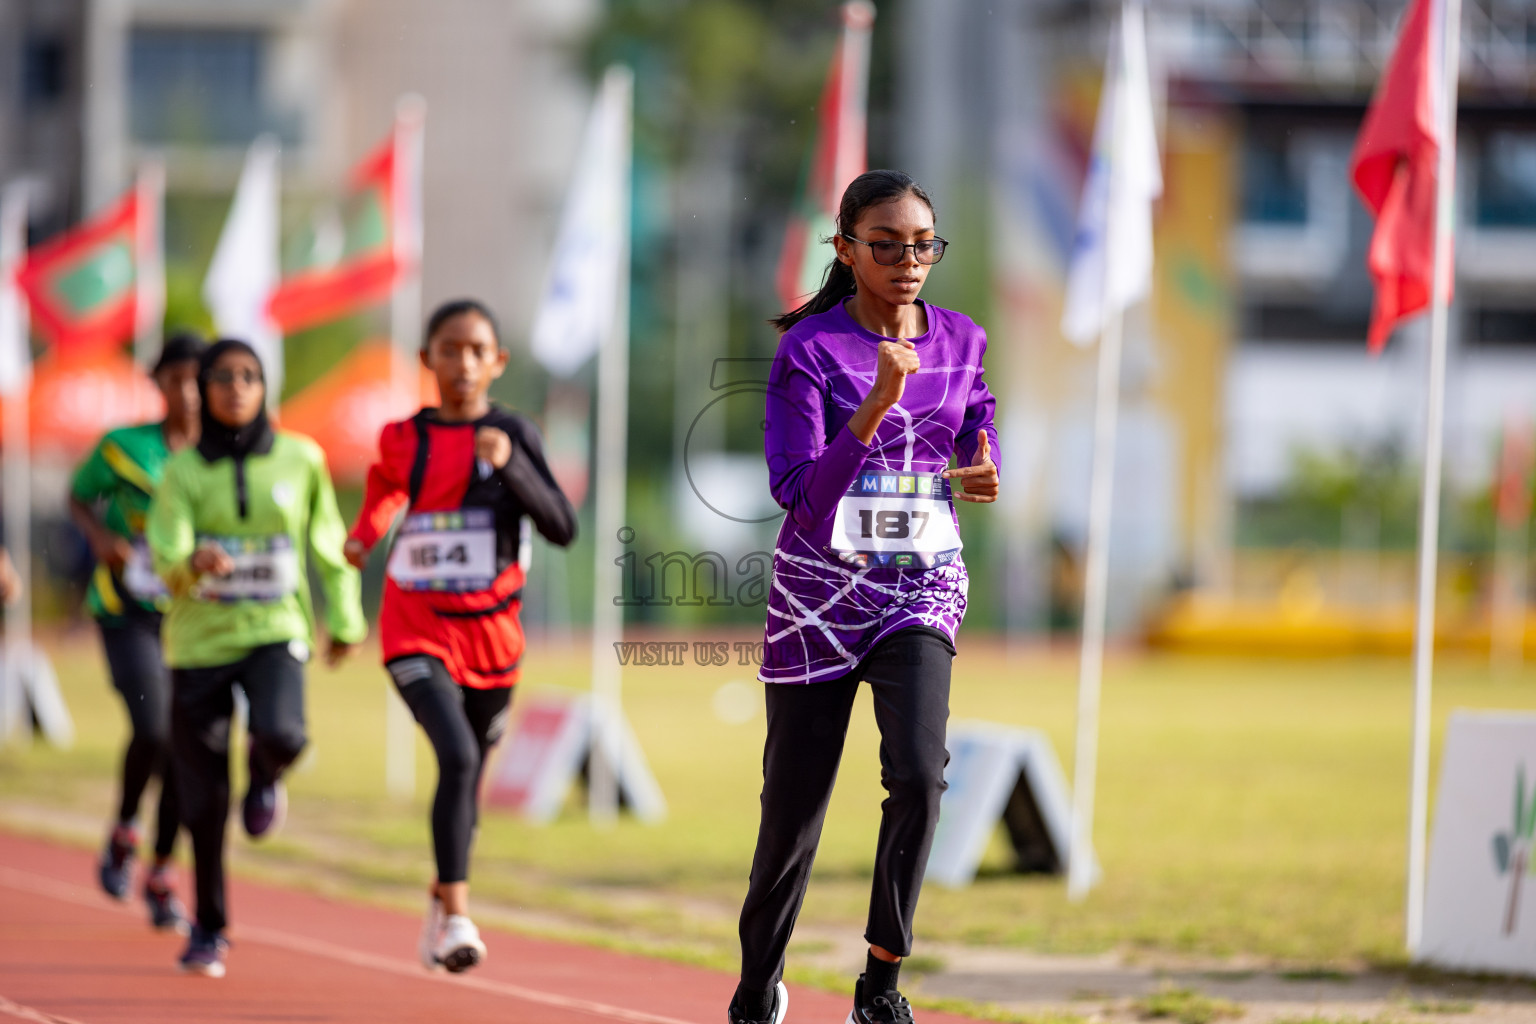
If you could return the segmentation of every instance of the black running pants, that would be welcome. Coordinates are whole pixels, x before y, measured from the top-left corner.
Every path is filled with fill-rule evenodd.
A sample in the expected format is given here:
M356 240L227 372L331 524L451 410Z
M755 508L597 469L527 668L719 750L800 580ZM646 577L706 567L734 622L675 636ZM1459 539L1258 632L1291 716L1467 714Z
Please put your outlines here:
M180 821L170 743L171 689L169 674L163 661L160 640L161 616L147 614L128 618L121 624L101 624L100 631L113 685L122 697L130 720L131 735L123 756L118 821L124 824L137 818L144 791L152 777L159 776L161 783L155 826L154 852L160 859L171 856Z
M238 662L221 666L172 669L172 740L183 821L192 837L198 924L208 932L221 932L226 926L224 839L230 804L229 747L234 685L241 686L249 702L250 768L253 783L274 783L301 752L306 743L303 665L288 642L259 646Z
M835 781L859 680L870 684L880 739L881 782L888 795L883 802L866 936L867 941L901 957L910 954L914 914L945 787L943 773L948 760L945 742L953 647L938 634L924 630L902 630L878 644L857 670L835 681L805 684L766 684L767 727L760 826L746 899L741 914L742 988L760 992L772 989L782 977L785 951L804 898L827 807Z
M439 883L450 884L467 881L469 855L478 821L478 788L488 753L505 731L513 688L478 689L460 685L452 678L442 660L425 655L410 655L390 660L386 666L400 694L432 744L440 772L431 814L434 851Z

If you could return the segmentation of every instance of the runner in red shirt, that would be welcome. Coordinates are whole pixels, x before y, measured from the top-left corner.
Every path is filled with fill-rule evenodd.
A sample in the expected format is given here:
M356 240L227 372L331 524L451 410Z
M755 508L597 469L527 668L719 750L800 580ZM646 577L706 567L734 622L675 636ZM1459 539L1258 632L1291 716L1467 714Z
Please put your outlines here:
M503 732L525 642L519 620L525 564L525 516L548 541L565 547L575 538L575 513L546 466L537 429L528 419L490 403L487 390L508 363L492 313L476 300L458 300L439 307L429 319L421 359L437 378L442 404L385 427L380 438L380 460L370 469L364 503L346 546L347 558L359 568L402 511L406 512L389 555L380 621L384 661L400 693L432 743L439 763L439 780L431 817L437 872L418 949L424 966L458 972L475 966L486 950L467 913L469 852L477 819L478 784L487 753Z

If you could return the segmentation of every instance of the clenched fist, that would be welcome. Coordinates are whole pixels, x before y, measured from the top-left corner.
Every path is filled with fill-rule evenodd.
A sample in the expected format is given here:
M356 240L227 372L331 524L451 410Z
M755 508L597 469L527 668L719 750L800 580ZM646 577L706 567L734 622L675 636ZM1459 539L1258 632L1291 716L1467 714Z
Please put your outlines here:
M190 566L194 573L200 576L205 574L221 577L227 576L235 569L235 563L229 554L220 546L213 544L204 544L195 550L190 559Z
M504 467L511 456L512 450L511 439L505 431L495 427L482 427L477 430L475 438L477 459L485 461L496 469Z
M905 339L881 341L878 348L876 379L868 395L868 399L887 409L899 402L904 393L905 376L916 372L920 367L920 361L912 341Z

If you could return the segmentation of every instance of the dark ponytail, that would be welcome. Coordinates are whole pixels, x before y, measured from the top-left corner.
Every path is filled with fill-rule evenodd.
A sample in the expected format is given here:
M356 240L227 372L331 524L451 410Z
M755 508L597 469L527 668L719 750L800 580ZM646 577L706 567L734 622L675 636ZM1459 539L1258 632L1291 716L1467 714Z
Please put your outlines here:
M851 232L866 209L912 196L920 200L934 213L934 204L923 188L909 175L896 170L873 170L860 175L847 186L840 201L835 230L839 233ZM834 257L827 267L821 287L811 299L797 308L769 321L782 335L806 317L830 310L856 292L856 282L851 266ZM831 243L834 239L827 237L820 242Z

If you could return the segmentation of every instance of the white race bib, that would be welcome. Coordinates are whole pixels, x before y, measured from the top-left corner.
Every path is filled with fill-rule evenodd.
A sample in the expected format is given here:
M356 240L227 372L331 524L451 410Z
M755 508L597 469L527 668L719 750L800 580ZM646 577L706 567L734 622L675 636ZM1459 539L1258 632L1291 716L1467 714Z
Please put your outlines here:
M863 470L837 506L829 546L844 562L862 567L870 566L926 569L953 562L963 546L955 525L948 481L937 475Z
M497 550L494 512L487 508L470 508L452 512L418 513L406 516L396 537L388 562L387 573L401 589L463 592L488 589L497 577Z
M198 582L198 596L203 599L225 602L244 601L274 602L296 593L299 588L299 562L290 537L284 534L261 537L238 538L200 537L199 544L214 542L229 555L234 563L234 570L223 578L205 574Z
M132 598L142 602L151 603L167 595L168 591L153 569L152 558L146 542L140 537L133 542L132 553L124 565L122 579L124 587Z

